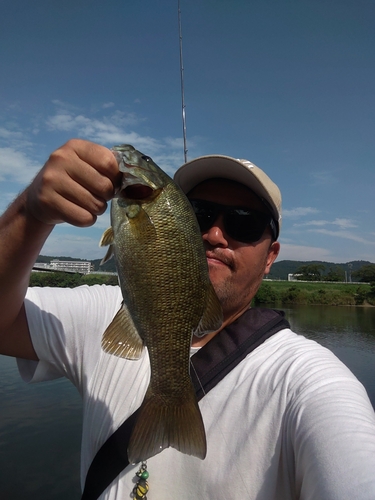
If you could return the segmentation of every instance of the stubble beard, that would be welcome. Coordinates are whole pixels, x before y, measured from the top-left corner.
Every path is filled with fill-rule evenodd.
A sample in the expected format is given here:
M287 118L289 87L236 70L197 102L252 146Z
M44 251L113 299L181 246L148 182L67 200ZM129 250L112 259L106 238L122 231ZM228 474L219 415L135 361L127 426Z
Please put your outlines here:
M221 304L223 310L224 316L230 315L250 307L252 300L256 294L262 282L267 261L267 257L266 257L263 264L259 266L260 271L250 279L247 285L239 290L239 286L235 281L235 277L232 275L217 281L213 285L217 296Z

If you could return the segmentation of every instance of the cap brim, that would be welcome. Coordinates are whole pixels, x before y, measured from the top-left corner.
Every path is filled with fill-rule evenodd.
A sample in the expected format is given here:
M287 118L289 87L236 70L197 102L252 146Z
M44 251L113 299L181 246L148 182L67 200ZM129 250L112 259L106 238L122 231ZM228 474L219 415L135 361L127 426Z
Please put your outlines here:
M262 172L263 176L266 175L258 167L250 162L246 161L246 164L231 157L220 155L208 155L197 158L186 163L179 168L175 174L174 179L186 195L197 185L206 180L214 178L222 178L238 182L252 190L261 200L266 202L278 227L279 225L279 209L270 195L267 188L263 185L258 172Z

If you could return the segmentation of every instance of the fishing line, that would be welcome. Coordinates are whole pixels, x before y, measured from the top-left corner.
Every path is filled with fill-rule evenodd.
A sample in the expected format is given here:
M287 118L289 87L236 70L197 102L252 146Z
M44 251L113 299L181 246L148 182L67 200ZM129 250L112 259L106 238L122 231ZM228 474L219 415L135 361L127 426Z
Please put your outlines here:
M181 17L180 0L178 0L178 15L179 37L180 63L180 70L181 92L182 119L183 136L184 154L184 162L187 163L187 153L186 128L186 119L184 93L184 68L183 63L182 40L182 36Z
M209 399L208 397L204 400L206 401L208 406L211 411L211 413L215 420L215 422L218 427L219 431L226 446L229 451L229 445L224 433L223 430L218 422L217 416L212 407ZM244 477L241 472L241 469L237 466L237 462L235 461L234 460L234 465L242 482L247 494L248 494L250 498L250 492L247 487ZM196 376L200 386L200 388L205 396L207 394L202 384L191 358L190 359L190 364Z

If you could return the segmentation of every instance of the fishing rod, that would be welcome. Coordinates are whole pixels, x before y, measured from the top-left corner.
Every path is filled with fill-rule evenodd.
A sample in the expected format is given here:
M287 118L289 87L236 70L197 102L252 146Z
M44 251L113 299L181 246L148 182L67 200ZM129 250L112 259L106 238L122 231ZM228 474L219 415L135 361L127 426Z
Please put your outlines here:
M180 0L178 0L178 14L179 36L180 62L180 69L181 91L182 117L183 138L184 154L184 162L187 163L187 153L186 128L186 118L185 107L186 109L184 98L184 70L183 63L182 40L181 17Z

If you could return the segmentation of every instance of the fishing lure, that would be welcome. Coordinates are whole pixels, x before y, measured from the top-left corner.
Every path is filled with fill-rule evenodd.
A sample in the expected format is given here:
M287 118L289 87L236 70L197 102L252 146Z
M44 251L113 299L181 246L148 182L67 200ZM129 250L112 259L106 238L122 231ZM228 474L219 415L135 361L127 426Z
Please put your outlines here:
M147 494L149 487L147 480L149 477L149 473L147 470L147 463L146 461L141 464L140 468L136 474L137 477L139 478L133 490L133 500L147 500Z

